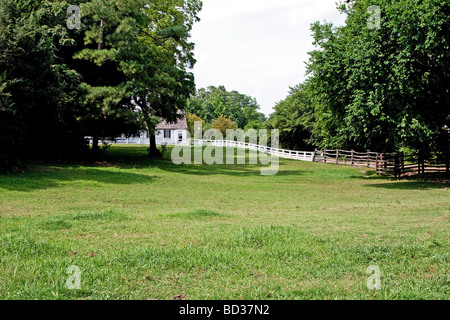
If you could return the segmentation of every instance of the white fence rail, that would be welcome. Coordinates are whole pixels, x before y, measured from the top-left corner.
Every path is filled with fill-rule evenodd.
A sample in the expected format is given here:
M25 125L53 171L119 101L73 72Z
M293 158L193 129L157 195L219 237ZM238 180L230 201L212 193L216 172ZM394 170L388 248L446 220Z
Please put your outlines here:
M145 145L149 145L150 143L150 139L146 138L117 138L115 143L120 144L130 144Z
M289 150L276 148L260 145L243 142L226 140L196 140L192 139L187 141L189 145L210 145L218 147L243 148L245 149L258 151L264 153L282 158L296 160L314 162L315 152L299 151ZM115 142L111 141L108 143L126 144L145 145L149 144L149 139L136 138L132 138L126 139L118 138Z
M224 140L190 140L192 145L210 145L218 147L242 148L246 149L253 150L268 154L282 158L289 159L312 162L314 159L314 152L298 151L288 150L259 145L244 142Z

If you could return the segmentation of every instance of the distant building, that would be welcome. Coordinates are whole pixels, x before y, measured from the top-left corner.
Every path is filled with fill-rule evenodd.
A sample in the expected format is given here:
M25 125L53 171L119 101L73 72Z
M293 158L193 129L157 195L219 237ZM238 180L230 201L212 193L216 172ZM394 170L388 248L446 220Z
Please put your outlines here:
M188 134L188 128L187 124L186 117L183 118L174 123L167 123L165 120L159 123L156 128L156 142L159 146L163 144L172 145L187 144Z
M186 117L183 111L178 112L179 115L183 114L183 118L179 119L175 122L171 123L163 120L156 126L156 144L159 145L165 144L170 146L181 145L188 145L188 131ZM151 143L147 131L143 131L140 135L131 138L127 138L123 136L116 139L115 143L122 144L143 144L147 145Z
M156 144L159 145L165 144L168 145L188 145L188 130L187 123L185 115L182 119L178 119L175 123L169 123L163 120L157 125L156 130ZM145 131L138 136L130 138L122 137L116 139L116 143L121 144L132 144L149 145L150 141L148 134L149 133ZM182 114L180 110L179 114Z

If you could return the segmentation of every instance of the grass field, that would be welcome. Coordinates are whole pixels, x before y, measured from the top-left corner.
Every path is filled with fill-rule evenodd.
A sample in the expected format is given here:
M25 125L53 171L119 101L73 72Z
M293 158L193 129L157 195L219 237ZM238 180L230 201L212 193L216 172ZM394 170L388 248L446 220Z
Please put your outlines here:
M260 176L258 166L216 166L174 165L168 160L150 160L145 157L146 147L113 146L103 157L101 165L47 164L34 164L24 173L0 177L0 299L172 299L175 295L187 299L450 299L450 257L449 244L450 194L448 181L438 181L411 179L399 180L377 177L371 172L360 168L281 160L279 174L275 176ZM81 269L81 290L66 289L67 268L73 264ZM366 269L373 264L381 269L381 290L368 290Z

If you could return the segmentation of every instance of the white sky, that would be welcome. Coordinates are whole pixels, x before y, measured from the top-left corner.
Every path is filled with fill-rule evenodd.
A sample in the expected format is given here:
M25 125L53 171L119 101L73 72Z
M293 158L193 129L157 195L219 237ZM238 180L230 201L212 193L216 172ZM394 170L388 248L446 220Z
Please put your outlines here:
M256 98L261 107L261 111L267 115L273 112L274 105L287 96L289 88L305 80L306 67L304 61L308 60L307 52L313 50L310 24L316 21L329 21L341 26L345 22L345 15L340 14L336 8L335 0L203 0L203 9L199 14L201 21L195 24L192 33L192 40L196 45L195 54L197 61L194 71L196 79L197 89L206 87L224 85L228 91L235 90Z

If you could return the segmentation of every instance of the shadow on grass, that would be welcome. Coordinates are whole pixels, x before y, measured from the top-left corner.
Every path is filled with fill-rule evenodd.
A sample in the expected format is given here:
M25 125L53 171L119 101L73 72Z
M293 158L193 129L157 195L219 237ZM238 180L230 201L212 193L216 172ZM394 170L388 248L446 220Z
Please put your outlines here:
M261 169L270 168L265 166L255 165L240 165L236 164L232 165L205 165L207 164L199 165L185 165L187 164L176 165L168 161L164 161L159 164L158 168L165 171L190 175L198 175L202 176L213 175L242 176L261 176ZM283 170L284 163L279 163L279 170L275 176L297 176L305 174L309 172L304 170Z
M64 182L81 181L81 187L88 186L95 187L96 183L103 184L144 184L152 182L157 178L144 174L129 171L151 169L156 168L163 171L187 175L207 176L211 175L245 177L261 177L261 168L268 168L268 166L256 165L250 165L247 154L246 164L222 165L188 165L184 164L176 165L170 160L171 148L168 148L164 159L149 159L146 146L114 146L109 149L95 162L70 162L54 164L40 164L32 166L32 171L0 177L0 190L27 191L60 187ZM274 176L268 176L269 179L276 177L296 177L311 175L320 179L367 179L372 182L376 179L384 182L389 181L386 177L377 177L370 173L355 174L355 170L339 166L326 165L322 168L319 164L314 166L279 158L279 172ZM389 183L379 184L379 187L395 188L396 186ZM412 185L409 189L415 189ZM374 187L373 183L369 186Z
M249 164L248 153L246 159L246 164L231 164L233 165L220 164L208 165L204 163L202 165L190 164L185 164L175 165L171 160L171 154L172 148L168 148L166 153L164 159L151 159L146 154L146 147L130 147L116 146L104 154L104 160L118 163L119 167L125 169L140 169L157 168L164 171L184 174L189 175L201 175L199 176L216 175L243 176L260 176L260 169L265 168L269 168L269 166L263 166L259 164L255 165ZM301 169L297 170L282 170L288 160L280 159L279 166L280 169L276 176L295 176L302 175L309 172ZM226 153L224 150L224 163L226 163ZM192 163L194 163L194 159L192 154ZM236 158L235 156L235 162L237 162Z
M12 191L20 191L24 192L45 189L60 187L61 183L79 181L87 186L96 186L96 183L103 184L144 184L153 182L155 177L133 173L87 168L79 166L63 167L56 167L40 166L23 173L5 176L0 176L0 190L4 189Z
M380 188L396 190L398 189L403 190L419 190L442 189L446 189L450 187L450 178L448 175L436 174L431 174L427 175L406 177L398 179L394 178L387 178L392 182L385 183L371 184L367 184L366 187L376 188ZM377 177L372 177L371 180Z

